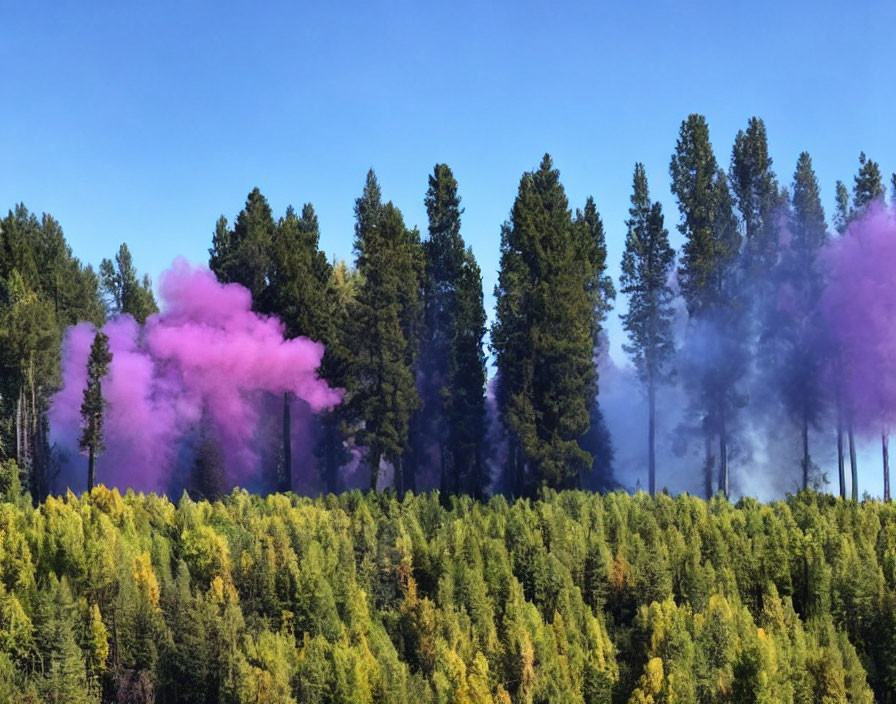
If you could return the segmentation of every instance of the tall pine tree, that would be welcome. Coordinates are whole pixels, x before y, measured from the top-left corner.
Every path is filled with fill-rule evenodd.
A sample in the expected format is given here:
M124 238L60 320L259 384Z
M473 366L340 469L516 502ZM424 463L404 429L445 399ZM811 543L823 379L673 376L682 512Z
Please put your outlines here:
M646 174L642 163L635 164L628 229L620 279L621 291L629 297L628 311L621 318L631 343L623 348L632 356L641 381L647 386L648 404L648 449L649 490L652 496L656 489L655 424L657 386L669 377L669 364L674 353L672 291L668 283L674 266L675 254L669 243L668 232L664 226L661 203L650 201Z
M81 407L82 431L79 442L81 449L88 453L87 491L91 492L95 483L95 466L96 456L104 451L103 429L105 406L105 401L102 394L102 379L107 375L112 358L108 337L100 330L95 336L90 350L87 367L87 382Z
M103 259L99 269L102 286L108 298L108 312L113 315L130 314L138 323L143 324L148 316L159 311L152 291L151 282L147 274L140 280L130 252L126 243L122 243L113 263L110 259Z
M681 125L679 137L670 165L673 192L677 198L681 217L679 229L686 239L678 272L680 285L691 319L690 336L696 362L694 392L701 413L706 452L705 470L705 489L708 497L713 492L712 476L715 460L712 450L712 438L718 438L719 462L719 490L727 495L729 489L728 452L729 428L734 410L743 403L735 385L745 365L741 335L742 321L741 306L735 301L736 269L741 240L732 209L733 205L725 176L717 164L709 138L708 126L703 115L691 114Z

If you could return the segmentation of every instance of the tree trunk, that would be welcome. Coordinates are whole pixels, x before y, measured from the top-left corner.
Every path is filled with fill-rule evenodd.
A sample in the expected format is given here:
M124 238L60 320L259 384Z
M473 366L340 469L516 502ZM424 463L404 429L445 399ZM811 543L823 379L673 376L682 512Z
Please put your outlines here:
M708 500L712 498L713 491L712 487L713 479L714 458L712 452L712 437L708 432L705 437L705 472L704 476L705 480L705 489L706 499Z
M884 431L881 436L882 442L883 468L883 498L884 502L890 502L890 488L889 465L888 440L888 432Z
M89 449L88 462L88 467L87 490L88 494L93 489L95 481L95 451L93 446L91 445Z
M292 490L292 464L291 441L291 412L289 392L285 392L283 402L283 475L281 478L280 491L284 492Z
M802 428L803 458L803 491L809 488L809 478L810 460L809 451L808 428L808 420L804 414Z
M852 487L851 492L853 501L858 501L859 496L858 491L858 476L856 450L853 428L851 419L848 426L848 439L851 468Z
M720 416L719 446L720 456L719 489L727 500L729 496L729 473L727 451L727 432L725 424L724 416Z
M838 414L837 435L837 445L838 467L840 491L840 495L843 500L847 498L845 474L845 464L843 438L843 427L842 420Z
M649 409L648 434L648 450L649 492L651 496L655 496L656 486L656 468L655 445L655 386L652 380L649 383L648 393Z
M379 477L381 453L377 450L371 448L369 462L370 460L371 482L370 487L372 491L376 492Z
M394 485L399 498L401 500L404 496L405 491L404 478L404 464L403 457L399 456L393 463L394 473Z

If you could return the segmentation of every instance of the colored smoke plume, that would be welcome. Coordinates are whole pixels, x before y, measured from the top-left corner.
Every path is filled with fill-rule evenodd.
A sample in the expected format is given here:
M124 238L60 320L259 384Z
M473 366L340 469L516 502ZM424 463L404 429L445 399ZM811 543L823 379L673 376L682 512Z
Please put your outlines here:
M109 374L103 381L103 395L107 402L104 433L106 449L97 462L97 482L149 491L169 491L192 466L201 424L209 429L220 450L224 483L263 486L261 445L276 444L276 437L259 444L257 434L263 424L262 409L277 408L274 395L292 394L315 413L340 403L342 393L317 377L324 346L305 338L285 340L281 321L252 312L250 291L237 284L220 284L212 272L179 259L160 278L161 313L151 316L142 328L127 314L109 321L102 330L108 335L113 356ZM60 451L63 468L58 484L81 488L86 484L86 464L79 452L80 408L86 383L87 360L95 329L87 322L68 329L62 353L62 390L54 397L50 411L51 439ZM307 422L307 414L295 413L294 425Z

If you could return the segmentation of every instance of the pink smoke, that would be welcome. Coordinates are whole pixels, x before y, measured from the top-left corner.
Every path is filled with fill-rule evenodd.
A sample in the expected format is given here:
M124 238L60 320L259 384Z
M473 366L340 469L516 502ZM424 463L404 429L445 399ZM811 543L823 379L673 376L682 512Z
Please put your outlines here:
M176 464L185 460L203 414L207 414L221 449L228 483L243 484L259 471L261 457L256 437L262 408L272 406L270 396L290 392L316 413L340 403L343 391L331 388L316 375L324 350L322 345L305 338L285 340L280 320L252 313L250 292L238 284L221 285L207 268L191 266L181 258L160 279L162 312L147 319L142 329L129 315L110 320L103 329L108 336L113 357L108 378L102 384L107 405L105 424L106 452L98 459L97 480L105 484L151 491L166 491ZM77 458L81 400L86 383L86 362L95 331L90 324L83 323L68 329L64 345L62 366L63 388L53 399L50 414L52 439L71 460ZM294 411L294 428L309 419ZM79 474L73 474L75 486L84 485Z
M861 219L853 222L843 236L830 242L824 253L829 279L821 301L821 307L828 333L832 339L835 358L840 361L834 365L834 381L839 384L846 406L850 410L857 429L869 434L878 434L885 427L891 427L896 419L896 222L881 204L873 204Z

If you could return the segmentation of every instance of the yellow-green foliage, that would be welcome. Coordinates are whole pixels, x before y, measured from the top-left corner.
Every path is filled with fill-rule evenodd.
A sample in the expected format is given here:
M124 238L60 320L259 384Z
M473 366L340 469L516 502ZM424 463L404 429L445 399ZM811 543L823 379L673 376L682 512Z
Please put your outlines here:
M9 493L0 504L0 701L144 701L150 691L156 702L499 704L522 703L620 704L701 703L893 703L896 674L896 509L879 503L854 504L810 493L773 504L660 496L566 492L511 504L499 497L484 505L462 497L444 509L437 496L343 495L311 500L289 495L253 496L239 490L213 505L184 498L175 506L163 498L97 488L88 496L53 497L37 508Z

